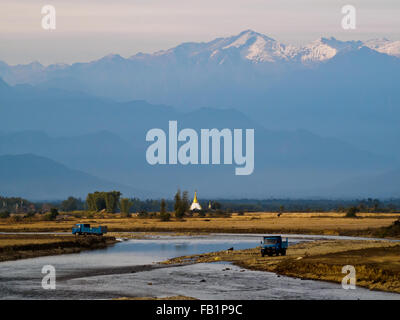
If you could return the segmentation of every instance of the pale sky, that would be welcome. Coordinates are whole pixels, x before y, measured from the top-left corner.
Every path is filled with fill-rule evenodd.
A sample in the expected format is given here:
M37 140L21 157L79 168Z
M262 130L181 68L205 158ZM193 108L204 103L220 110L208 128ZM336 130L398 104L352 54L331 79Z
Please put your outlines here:
M400 0L394 0L46 0L0 0L0 60L11 64L26 63L37 61L46 64L63 62L68 63L94 60L111 53L118 53L126 58L138 52L151 52L172 47L186 41L209 41L215 38L233 35L249 28L285 43L303 44L324 36L333 36L342 40L363 40L386 37L392 40L400 40ZM357 12L357 30L343 30L341 26L342 15L341 8L347 4L355 5ZM41 29L41 7L50 4L56 8L56 30L50 31Z

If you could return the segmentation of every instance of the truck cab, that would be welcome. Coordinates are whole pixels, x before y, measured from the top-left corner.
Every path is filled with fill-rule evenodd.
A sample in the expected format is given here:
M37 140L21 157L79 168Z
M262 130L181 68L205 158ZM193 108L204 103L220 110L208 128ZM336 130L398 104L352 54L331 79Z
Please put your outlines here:
M264 236L262 241L261 244L261 254L263 258L266 255L271 256L275 254L277 257L280 253L283 257L284 256L286 255L286 251L288 247L288 238L286 238L286 241L283 241L281 236Z

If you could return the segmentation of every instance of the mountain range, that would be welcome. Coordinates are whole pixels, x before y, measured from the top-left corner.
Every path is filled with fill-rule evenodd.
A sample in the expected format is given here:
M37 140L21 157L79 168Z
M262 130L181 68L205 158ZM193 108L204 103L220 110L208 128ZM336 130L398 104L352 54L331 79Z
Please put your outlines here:
M322 38L302 47L286 45L251 30L247 30L237 35L204 43L185 43L171 49L149 54L138 53L128 58L113 54L92 62L43 66L38 63L12 66L0 64L0 98L0 156L35 156L52 161L69 170L83 174L80 184L93 186L93 179L98 179L98 187L117 186L126 191L126 196L170 196L176 188L196 190L208 197L346 197L371 196L390 197L399 195L396 180L399 165L400 113L400 43L385 39L365 41L342 41L332 38ZM255 172L249 177L235 177L233 166L151 166L145 162L146 132L154 127L167 130L168 120L177 120L179 128L232 128L255 128ZM68 197L68 188L59 193L55 187L46 191L49 198ZM31 188L32 194L23 193L26 197L39 198L43 195L33 193L41 188ZM71 195L75 191L69 183ZM83 197L87 189L80 189Z
M34 200L57 200L64 199L67 194L77 197L84 197L88 193L97 190L118 190L126 194L134 194L137 196L143 196L148 195L148 193L129 187L107 181L93 176L77 170L72 170L64 165L50 159L32 154L20 154L18 155L6 155L0 156L0 195L8 197L18 196Z
M247 61L257 64L276 62L287 62L307 64L311 62L319 62L331 59L338 54L345 52L354 51L366 47L378 52L393 56L400 57L400 41L391 41L385 38L362 41L340 41L333 37L327 38L322 37L310 43L303 46L287 45L260 33L250 30L246 30L237 35L224 38L218 38L209 42L196 43L192 42L184 43L167 50L163 50L150 54L138 53L126 59L117 54L111 54L91 63L59 64L44 66L38 62L22 65L10 66L0 61L0 73L3 79L12 84L38 82L49 74L70 69L88 68L95 64L101 64L138 61L146 64L150 63L167 64L183 62L195 64L211 63L220 65L230 63L236 63L240 60Z
M8 84L33 85L38 89L52 90L56 89L124 102L143 100L154 105L169 105L184 111L193 110L204 107L211 108L234 108L255 119L263 119L263 125L269 129L284 130L307 129L317 134L336 137L373 152L384 154L397 150L397 142L400 137L397 122L399 116L400 92L400 41L390 41L386 39L378 39L367 41L341 41L334 38L322 38L302 47L283 44L269 37L247 29L237 35L202 43L184 43L173 48L149 54L138 53L128 58L113 54L92 62L43 66L36 62L26 65L11 66L0 62L0 75ZM400 157L400 149L395 156Z

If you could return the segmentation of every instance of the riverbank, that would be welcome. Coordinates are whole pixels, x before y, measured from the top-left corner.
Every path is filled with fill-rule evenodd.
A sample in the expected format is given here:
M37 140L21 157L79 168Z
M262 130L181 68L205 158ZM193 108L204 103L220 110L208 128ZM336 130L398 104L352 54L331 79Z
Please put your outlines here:
M353 265L356 270L357 285L372 290L379 290L400 293L400 243L385 241L359 240L320 240L318 241L300 243L289 247L286 256L270 257L261 257L259 248L242 250L224 251L175 258L161 263L164 264L185 264L224 261L230 262L245 269L273 272L282 275L304 279L319 280L341 283L343 278L342 267L346 265Z
M55 255L80 252L84 250L90 250L104 248L116 242L115 237L83 236L62 235L46 234L0 234L0 261L24 259L42 256Z
M5 219L0 219L0 232L70 232L72 226L76 223L87 223L97 225L107 225L109 232L153 232L196 233L262 233L332 235L364 236L375 237L380 228L387 228L400 218L400 214L368 213L360 213L357 218L345 218L343 213L284 213L278 217L276 213L261 213L246 213L242 215L234 214L230 217L189 217L182 220L161 221L156 218L141 218L137 217L121 218L117 215L113 218L79 218L71 216L65 220L55 221L9 221ZM387 234L391 237L396 237L396 234Z

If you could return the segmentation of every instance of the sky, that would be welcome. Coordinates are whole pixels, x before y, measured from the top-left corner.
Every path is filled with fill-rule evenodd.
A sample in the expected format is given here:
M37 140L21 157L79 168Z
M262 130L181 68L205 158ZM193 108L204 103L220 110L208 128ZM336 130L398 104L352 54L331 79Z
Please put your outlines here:
M115 53L128 57L139 52L152 52L173 47L183 42L194 41L210 41L217 37L224 37L237 34L244 30L251 29L283 42L298 45L312 41L322 36L333 36L342 40L363 40L385 37L392 40L400 40L400 0L228 0L54 0L0 0L0 60L10 64L22 64L38 61L43 64L83 62L98 59L108 54ZM356 8L357 25L355 30L344 30L341 26L342 15L341 8L349 3ZM53 5L56 10L56 30L44 30L41 26L42 15L41 10L44 5Z

